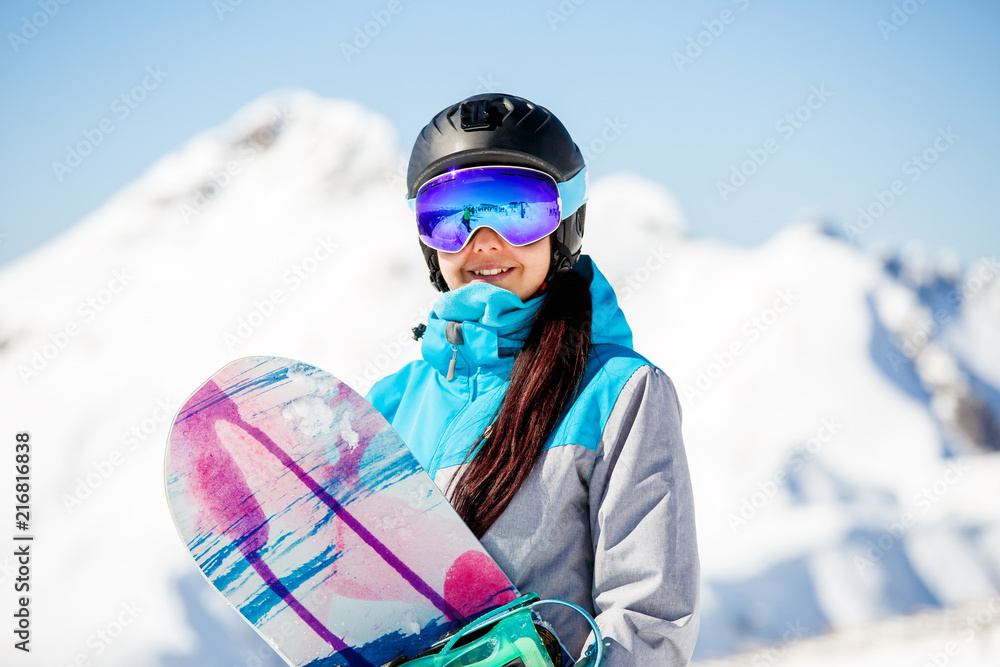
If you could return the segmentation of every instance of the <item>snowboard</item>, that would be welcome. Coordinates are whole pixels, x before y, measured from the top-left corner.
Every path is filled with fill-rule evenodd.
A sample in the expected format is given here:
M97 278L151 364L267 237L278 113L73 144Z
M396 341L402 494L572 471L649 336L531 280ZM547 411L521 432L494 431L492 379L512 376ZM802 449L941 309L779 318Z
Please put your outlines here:
M413 657L470 621L515 600L519 594L379 412L335 376L302 362L274 357L248 357L231 362L198 388L179 410L169 434L165 462L165 481L169 508L182 539L204 576L290 666L381 665L403 654Z

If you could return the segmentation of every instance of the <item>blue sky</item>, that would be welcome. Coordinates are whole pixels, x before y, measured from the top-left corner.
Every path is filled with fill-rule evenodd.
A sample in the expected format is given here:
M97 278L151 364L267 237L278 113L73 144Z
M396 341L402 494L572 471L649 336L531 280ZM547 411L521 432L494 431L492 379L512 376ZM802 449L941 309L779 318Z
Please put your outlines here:
M305 88L327 97L353 99L384 115L398 128L400 149L408 151L417 132L438 110L475 92L490 89L524 96L555 111L589 156L591 177L629 169L664 185L678 198L692 234L747 245L761 243L791 221L815 215L838 226L853 225L857 245L899 247L915 240L933 252L953 249L965 264L1000 250L1000 225L994 200L1000 152L1000 3L924 0L813 2L734 0L703 2L610 2L603 0L448 4L417 0L372 0L350 3L195 0L155 3L37 0L5 3L0 11L0 85L5 94L0 119L8 130L0 168L0 264L8 263L78 221L161 157L203 129L222 123L251 99L280 88ZM94 150L69 170L53 164L67 164L67 148L90 140ZM859 208L870 214L858 225Z

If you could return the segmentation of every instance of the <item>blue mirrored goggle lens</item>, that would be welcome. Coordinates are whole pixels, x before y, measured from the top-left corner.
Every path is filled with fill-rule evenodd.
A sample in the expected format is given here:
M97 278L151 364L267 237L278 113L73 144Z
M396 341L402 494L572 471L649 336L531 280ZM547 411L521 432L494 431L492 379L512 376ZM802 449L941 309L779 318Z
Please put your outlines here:
M507 167L474 167L445 173L427 182L416 194L414 207L420 237L429 247L448 252L458 252L478 227L491 227L510 244L520 246L540 240L558 228L560 217L559 189L555 181L545 173L530 169Z

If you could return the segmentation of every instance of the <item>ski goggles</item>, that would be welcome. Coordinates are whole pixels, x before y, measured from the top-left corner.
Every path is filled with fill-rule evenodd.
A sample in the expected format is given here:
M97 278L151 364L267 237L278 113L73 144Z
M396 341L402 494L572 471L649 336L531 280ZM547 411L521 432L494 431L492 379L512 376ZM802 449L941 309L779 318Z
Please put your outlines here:
M574 213L588 200L588 179L585 166L570 180L560 183L546 173L531 168L502 166L484 166L452 170L429 180L407 202L416 217L419 237L428 247L447 252L459 252L479 227L490 227L512 245L523 246L540 240L557 229L561 221Z

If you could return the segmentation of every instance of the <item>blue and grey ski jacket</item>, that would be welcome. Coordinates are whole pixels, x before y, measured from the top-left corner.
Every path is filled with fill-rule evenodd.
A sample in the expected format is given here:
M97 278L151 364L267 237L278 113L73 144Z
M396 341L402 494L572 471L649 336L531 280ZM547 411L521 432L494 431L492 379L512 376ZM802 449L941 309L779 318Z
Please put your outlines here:
M539 460L509 506L482 539L482 543L519 590L573 602L593 613L605 637L605 665L611 667L687 665L693 650L698 630L699 565L691 484L681 434L680 407L673 384L666 374L632 349L632 335L612 288L586 254L573 267L590 282L593 308L591 353L578 396L549 438ZM444 293L434 305L422 341L422 358L376 383L366 397L394 427L441 489L446 489L477 437L489 426L506 391L510 371L546 294L523 303L516 294L488 283L475 283ZM577 614L562 606L545 606L540 611L565 646L578 657L590 642L589 627ZM453 379L448 379L449 367L454 361Z

